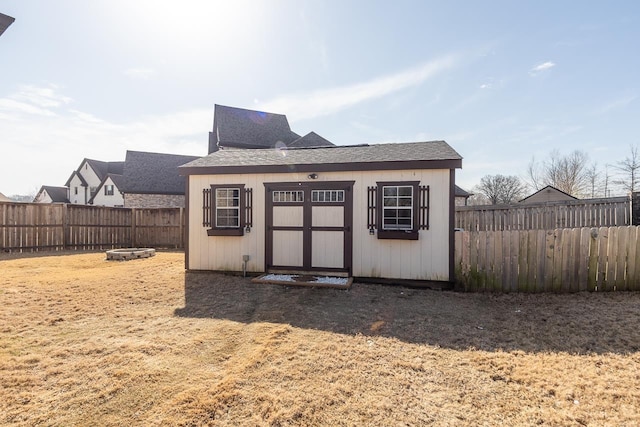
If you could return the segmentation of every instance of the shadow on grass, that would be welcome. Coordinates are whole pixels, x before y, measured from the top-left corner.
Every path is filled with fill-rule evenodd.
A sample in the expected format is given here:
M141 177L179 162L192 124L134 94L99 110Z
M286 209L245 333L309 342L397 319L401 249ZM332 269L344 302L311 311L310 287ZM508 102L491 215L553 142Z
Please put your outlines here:
M575 354L608 353L626 354L640 350L640 293L525 294L496 295L486 294L469 294L392 286L354 283L350 290L342 290L255 284L246 278L207 273L187 272L185 276L185 307L176 310L176 316L221 319L245 323L262 322L289 324L295 327L313 329L342 334L390 337L409 343L425 344L460 350L473 348L487 351L566 352Z

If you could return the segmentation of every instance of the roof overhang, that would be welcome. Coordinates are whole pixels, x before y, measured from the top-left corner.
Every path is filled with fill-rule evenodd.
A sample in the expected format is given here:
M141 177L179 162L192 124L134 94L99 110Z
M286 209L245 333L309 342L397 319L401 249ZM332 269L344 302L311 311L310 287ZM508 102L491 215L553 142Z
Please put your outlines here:
M292 164L268 165L224 166L184 166L179 168L180 174L185 176L192 175L233 174L281 173L330 172L361 171L379 171L398 170L421 169L444 169L448 170L462 167L462 159L453 159L451 160L427 160L405 161L360 162L348 163L314 164Z

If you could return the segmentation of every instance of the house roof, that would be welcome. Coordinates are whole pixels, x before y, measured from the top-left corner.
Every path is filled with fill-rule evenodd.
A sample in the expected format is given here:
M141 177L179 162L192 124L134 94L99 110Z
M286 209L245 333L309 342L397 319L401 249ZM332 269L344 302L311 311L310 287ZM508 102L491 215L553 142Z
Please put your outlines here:
M74 170L71 175L68 179L65 184L66 187L69 187L72 179L76 176L78 177L81 183L81 185L85 187L89 185L88 184L87 182L81 174L76 170Z
M473 195L473 193L470 193L466 191L457 185L455 185L455 197L469 197Z
M460 168L462 157L444 141L380 144L372 145L340 146L309 148L237 150L227 150L223 149L188 163L180 168L182 174L233 173L286 172L294 171L301 172L340 170L384 170L440 168Z
M90 159L84 159L92 168L101 181L109 174L113 174L122 175L124 167L124 162L120 161L114 162L108 162Z
M210 153L216 151L218 146L224 147L249 148L274 148L278 142L287 145L301 137L291 130L288 121L285 115L225 106L216 104L214 108L214 119L213 130L210 135L209 148Z
M15 20L13 17L0 13L0 37L4 32Z
M185 193L185 181L183 177L178 174L178 167L189 162L199 158L198 156L193 156L131 151L127 151L123 174L120 184L116 184L122 192L129 193L152 194L172 194L176 195Z
M38 195L46 191L49 196L52 200L53 203L69 203L68 194L68 187L50 186L45 186L43 185L38 193Z
M13 201L7 197L2 193L0 191L0 202L8 202Z
M548 185L543 188L520 200L518 203L527 201L532 198L546 192L547 193L554 193L559 196L563 199L571 199L578 200L578 198L555 187L550 185Z
M299 138L288 144L288 147L296 148L305 147L309 147L334 146L334 144L329 141L321 136L312 131L304 136Z

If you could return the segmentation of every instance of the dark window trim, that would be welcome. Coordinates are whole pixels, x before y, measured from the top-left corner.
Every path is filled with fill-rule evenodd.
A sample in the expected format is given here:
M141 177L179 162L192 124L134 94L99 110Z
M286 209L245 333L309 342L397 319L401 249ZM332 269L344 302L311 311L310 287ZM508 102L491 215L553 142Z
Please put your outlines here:
M384 181L382 182L376 182L376 186L372 187L368 187L368 219L367 226L372 234L374 234L374 229L377 229L377 239L384 239L413 240L419 240L419 230L425 229L429 229L429 186L420 186L420 181ZM383 229L383 186L409 186L413 187L412 200L412 229L402 230L387 230Z
M246 202L245 184L215 184L210 186L210 199L209 222L210 227L207 231L208 236L243 236L245 230L246 222L245 218L246 214L245 210ZM221 188L232 189L239 189L239 225L236 227L217 227L215 219L216 211L216 190Z

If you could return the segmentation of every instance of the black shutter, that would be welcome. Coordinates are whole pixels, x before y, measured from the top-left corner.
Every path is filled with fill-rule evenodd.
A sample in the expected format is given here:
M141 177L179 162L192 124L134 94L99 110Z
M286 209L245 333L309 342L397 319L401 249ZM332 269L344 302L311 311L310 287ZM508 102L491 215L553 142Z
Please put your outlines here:
M373 230L377 228L376 216L377 214L376 209L377 191L377 187L373 186L374 187L368 187L368 222L367 227L369 230Z
M419 229L429 229L429 192L430 194L429 186L419 186Z
M202 205L203 213L202 211L203 217L203 227L211 227L211 189L203 189L203 201Z

